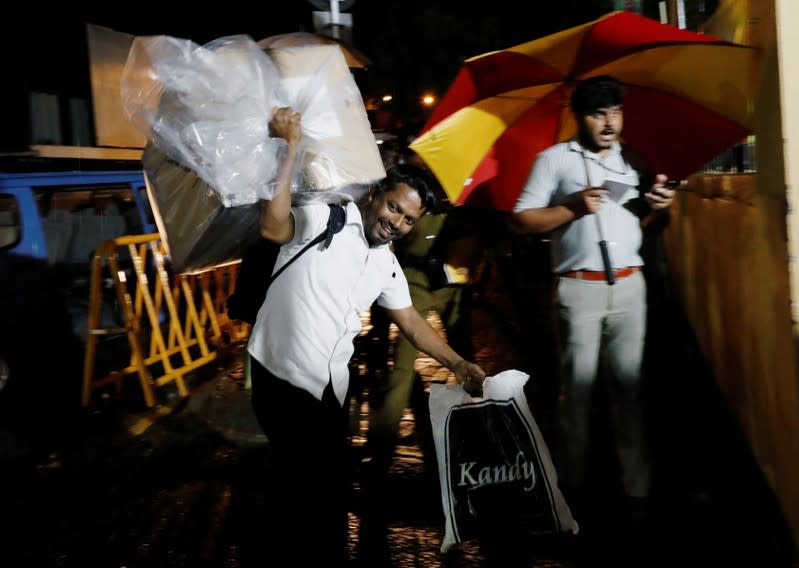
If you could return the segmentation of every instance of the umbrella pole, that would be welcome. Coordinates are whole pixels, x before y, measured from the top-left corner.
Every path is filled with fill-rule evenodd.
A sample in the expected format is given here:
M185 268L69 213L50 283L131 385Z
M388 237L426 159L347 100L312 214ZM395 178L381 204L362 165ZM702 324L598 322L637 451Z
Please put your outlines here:
M596 220L597 228L600 238L599 245L602 257L605 274L608 285L612 285L615 284L615 275L610 257L607 241L605 240L599 215L599 212L594 214Z
M601 222L599 215L599 210L594 215L596 220L597 230L600 239L599 244L605 274L608 285L615 285L615 275L610 257L608 245L607 241L605 240ZM586 182L588 187L593 187L591 181L588 163L584 153L583 158L586 176Z

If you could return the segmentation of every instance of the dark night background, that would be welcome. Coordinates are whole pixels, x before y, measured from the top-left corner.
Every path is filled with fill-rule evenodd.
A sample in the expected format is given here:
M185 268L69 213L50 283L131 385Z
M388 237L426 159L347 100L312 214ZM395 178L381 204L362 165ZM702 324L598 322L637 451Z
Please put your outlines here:
M505 48L595 19L613 9L613 0L493 0L475 3L450 0L357 0L344 12L352 14L352 43L374 61L368 69L354 71L364 99L390 92L395 96L390 110L411 126L421 125L426 113L417 103L422 92L429 91L442 95L464 59L492 50ZM27 102L29 92L55 93L65 100L72 96L89 100L91 95L85 25L91 23L134 35L166 35L188 39L200 44L228 35L246 34L257 40L276 34L297 31L313 31L312 12L317 9L308 0L282 0L257 4L219 3L200 8L199 2L182 8L161 2L110 3L90 9L49 8L35 3L19 9L16 17L6 17L1 43L4 62L3 128L0 137L0 151L23 150L29 143ZM706 19L718 2L698 2L696 18ZM656 0L643 0L644 13L653 17L658 13Z

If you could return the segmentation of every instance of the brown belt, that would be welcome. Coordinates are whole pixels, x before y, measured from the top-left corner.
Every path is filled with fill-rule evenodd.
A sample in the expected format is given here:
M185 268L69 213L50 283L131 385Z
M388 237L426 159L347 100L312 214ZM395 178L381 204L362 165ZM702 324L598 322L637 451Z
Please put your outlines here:
M559 273L559 276L569 278L593 281L606 281L606 276L604 271L597 271L579 270L577 271L570 271ZM641 271L641 266L631 266L615 270L614 273L616 279L624 278Z

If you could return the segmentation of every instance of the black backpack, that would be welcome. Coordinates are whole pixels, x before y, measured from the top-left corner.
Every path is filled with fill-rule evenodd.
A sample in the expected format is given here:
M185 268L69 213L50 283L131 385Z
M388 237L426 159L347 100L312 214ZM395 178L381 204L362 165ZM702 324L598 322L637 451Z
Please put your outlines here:
M258 312L265 299L269 286L285 269L301 255L313 246L323 241L323 249L329 246L335 233L340 232L345 223L346 214L343 206L339 204L328 204L330 208L326 229L283 265L276 273L272 274L279 251L282 245L264 238L260 238L247 248L242 256L234 291L227 299L227 310L229 318L254 324Z

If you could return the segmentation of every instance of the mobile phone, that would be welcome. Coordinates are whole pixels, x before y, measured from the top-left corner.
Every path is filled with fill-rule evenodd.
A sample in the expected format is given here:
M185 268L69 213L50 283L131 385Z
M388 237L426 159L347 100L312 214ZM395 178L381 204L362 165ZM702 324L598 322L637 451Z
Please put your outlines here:
M678 180L670 179L664 184L666 188L671 189L675 189L680 186L680 181Z

